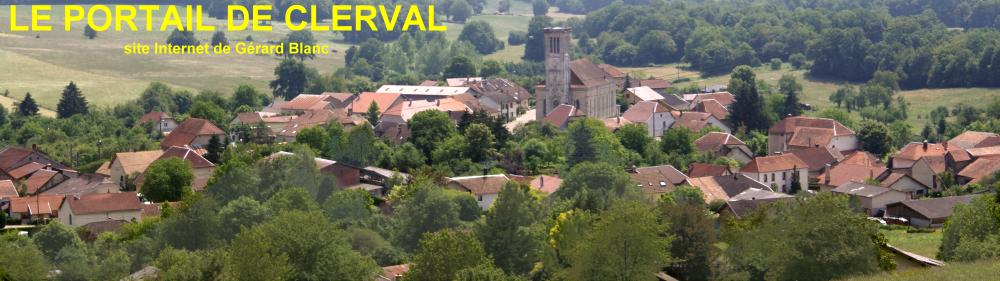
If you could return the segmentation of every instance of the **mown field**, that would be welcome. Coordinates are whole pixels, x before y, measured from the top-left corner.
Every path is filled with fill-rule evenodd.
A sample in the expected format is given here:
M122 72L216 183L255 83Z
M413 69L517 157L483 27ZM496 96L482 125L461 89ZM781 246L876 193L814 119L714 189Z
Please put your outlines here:
M136 42L148 44L165 41L171 30L146 32L116 31L101 32L95 40L88 40L83 35L83 23L68 32L60 30L63 23L61 6L55 6L52 10L54 31L46 32L12 33L6 25L0 31L0 91L10 90L10 98L20 99L29 91L44 108L54 108L63 87L71 81L76 82L91 103L98 106L112 105L137 97L150 82L159 81L180 89L195 91L212 90L229 93L239 84L249 84L267 92L267 82L273 78L273 70L281 58L267 55L123 55L122 46ZM470 20L484 20L491 23L498 38L505 41L511 30L526 30L531 14L530 2L513 1L512 15L494 15L497 6L492 0L481 15L475 16ZM332 32L314 32L317 42L328 45L334 52L306 62L321 73L329 73L344 65L343 54L350 45L342 41L340 35ZM241 41L251 35L255 42L279 41L290 31L280 22L274 22L274 30L270 32L225 31L230 42ZM509 47L487 57L505 61L520 61L524 46ZM453 40L460 34L463 24L447 23L446 37ZM18 6L18 20L19 24L28 24L29 8ZM205 16L205 24L225 28L225 21ZM196 37L203 42L210 42L211 32L196 33ZM10 22L10 14L6 13L0 13L0 22ZM0 104L10 106L14 101L0 98ZM143 27L145 20L139 17L136 24ZM160 18L154 16L154 26L158 26Z
M978 88L951 88L949 89L927 89L903 91L899 93L910 103L910 110L907 121L912 127L914 132L918 132L925 124L928 113L938 106L945 106L950 107L963 103L975 106L982 106L987 102L995 98L1000 98L1000 89ZM807 103L819 108L836 106L828 99L844 82L826 80L808 76L806 70L794 70L786 64L781 70L773 70L768 66L762 66L754 69L758 79L763 79L774 87L783 74L793 74L803 86L803 94L800 98L803 103ZM674 80L678 78L689 78L690 82L679 83L674 86L683 88L692 85L697 85L701 87L720 84L724 85L728 84L729 74L707 77L701 77L699 72L686 69L686 64L671 64L662 66L637 68L625 68L627 71L670 80Z
M998 280L1000 277L1000 260L986 260L969 263L950 263L943 267L935 268L927 268L915 270L889 272L846 279L843 280L847 281L914 281L937 280L963 281L970 280Z
M881 232L886 236L889 244L901 249L930 258L936 258L941 243L942 235L942 230L938 230L931 233L907 233L906 230L882 230Z

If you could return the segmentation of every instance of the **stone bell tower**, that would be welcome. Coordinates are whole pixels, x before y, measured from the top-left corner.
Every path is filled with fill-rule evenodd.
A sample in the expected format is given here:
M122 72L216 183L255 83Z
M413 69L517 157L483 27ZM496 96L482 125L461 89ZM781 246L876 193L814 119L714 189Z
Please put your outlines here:
M545 85L543 91L538 91L538 97L536 100L536 119L541 120L557 106L561 104L571 104L570 81L570 63L571 29L566 27L550 27L544 29L544 44L545 54L544 58L545 70Z

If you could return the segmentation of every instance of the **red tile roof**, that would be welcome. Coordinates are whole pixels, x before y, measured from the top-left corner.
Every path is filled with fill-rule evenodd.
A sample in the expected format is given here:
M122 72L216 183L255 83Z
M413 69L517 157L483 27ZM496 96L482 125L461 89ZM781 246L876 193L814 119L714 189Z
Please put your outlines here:
M848 155L845 159L841 161L841 164L847 164L869 166L884 166L881 162L881 160L868 152L859 150L852 153Z
M422 81L418 86L435 86L437 85L437 81L431 80L424 80L426 81Z
M582 111L577 109L571 105L562 104L554 108L546 117L542 120L553 125L561 128L567 125L570 120L574 117L582 116L586 115Z
M626 74L617 68L609 64L599 64L598 67L604 71L609 77L618 78L623 78L627 75Z
M981 157L992 156L1000 155L1000 146L993 146L989 147L980 147L969 149L967 150L970 155L975 158Z
M29 156L33 151L29 149L17 147L9 146L1 150L0 151L0 170L9 171L16 168L16 164L25 158Z
M683 112L679 114L674 114L676 119L676 120L672 127L677 127L686 128L692 131L697 132L701 131L705 126L709 124L709 120L714 117L711 114L702 112L696 112L690 111L688 112Z
M925 149L925 144L920 142L911 142L905 146L892 157L895 158L915 161L925 156L944 156L947 152L943 145L938 143L927 143Z
M24 191L28 194L34 194L38 192L40 188L41 188L53 178L60 173L56 171L43 169L37 171L28 178L25 182L26 190Z
M15 198L20 197L12 181L10 180L0 180L0 198Z
M327 100L330 96L322 95L304 94L300 94L291 100L281 105L281 109L286 110L302 110L321 109L326 107L330 104Z
M699 163L690 163L687 175L689 178L706 177L720 176L729 175L730 173L729 167L722 165L718 165Z
M66 199L73 214L79 215L99 213L129 211L141 211L141 203L136 192L125 192L121 193L92 194L77 196L67 196Z
M923 156L919 161L923 161L927 162L930 167L935 174L937 174L945 171L946 167L946 161L944 156Z
M740 170L742 172L757 173L781 171L796 169L807 169L809 165L793 154L780 154L782 155L777 155L758 157L754 159Z
M961 134L955 137L948 141L950 145L958 147L965 149L969 149L977 147L980 143L992 137L997 137L998 135L994 133L982 132L970 131L966 131Z
M698 151L707 152L717 152L725 146L746 146L746 144L735 136L734 135L722 132L710 132L694 141L694 144Z
M698 103L701 101L710 99L715 100L723 106L727 107L731 105L736 102L735 96L728 92L716 92L714 93L710 93L696 94L691 102L694 103Z
M414 115L420 112L430 110L436 110L448 113L453 112L471 112L472 110L462 102L452 98L443 98L431 101L421 99L397 103L384 112L383 115L393 116L397 116L403 120L406 121L410 120Z
M15 213L28 213L31 215L47 214L52 215L58 214L58 211L61 207L64 196L60 195L42 195L38 196L23 197L15 198L11 198L10 205L10 212Z
M398 277L401 277L407 273L410 269L410 264L401 264L399 265L388 266L382 268L383 272L376 281L396 281Z
M319 110L310 110L298 117L294 119L279 132L277 134L278 136L293 137L297 135L301 130L318 126L330 124L336 122L345 126L354 126L359 125L365 122L360 116L356 115L351 116L341 109L321 109Z
M834 130L829 129L806 127L800 127L795 130L793 135L788 142L789 146L801 148L808 148L820 146L823 147L828 146L834 138Z
M475 176L457 177L449 178L449 183L454 183L460 186L470 192L477 195L492 194L498 194L503 187L510 179L504 175L500 174L500 175Z
M852 181L863 182L870 178L875 179L888 170L884 167L856 165L852 164L839 164L824 172L817 177L820 184L831 186L839 186ZM828 183L825 181L829 179Z
M662 113L669 112L668 108L655 101L640 101L630 107L623 113L622 117L634 123L643 123L650 122L654 113Z
M561 185L563 181L560 177L545 175L541 175L530 181L529 185L533 188L545 193L548 194L554 193Z
M12 178L17 180L22 179L29 176L38 170L43 168L47 165L40 163L32 162L21 166L10 171L8 173Z
M970 183L975 183L988 176L1000 170L1000 160L981 158L973 162L960 171L957 175L971 179Z
M165 159L171 157L176 157L189 162L194 169L201 168L214 167L215 165L194 150L188 147L179 147L175 146L169 148L165 150L157 160Z
M172 119L169 113L157 111L152 111L144 115L139 119L138 124L150 122L148 123L158 123L165 119Z
M164 151L156 150L150 151L124 152L116 153L112 161L113 162L117 161L122 168L124 174L129 175L139 173L143 173L150 164L161 157Z
M353 114L365 114L373 101L378 106L380 114L384 113L393 105L401 100L401 94L395 93L385 93L363 92L351 102L350 106L348 107Z
M714 99L704 99L696 105L694 107L692 110L695 111L708 113L720 120L727 120L729 115L728 109L718 101Z
M804 127L828 129L833 130L833 136L842 136L853 135L856 133L842 124L832 119L798 116L793 116L791 117L787 117L775 124L769 129L769 133L776 134L786 134L795 133L797 128Z
M682 184L683 182L687 180L687 176L683 173L678 170L672 165L661 165L657 166L640 167L636 168L633 174L652 174L661 175L671 183L671 184L676 185Z
M605 126L609 131L614 132L616 131L624 125L633 124L633 122L629 121L629 120L622 117L609 117L611 118L606 118L601 121L603 121Z
M579 59L570 62L571 80L571 85L580 85L586 87L593 87L605 85L610 83L607 79L609 74L587 59Z
M225 132L207 120L198 118L188 118L166 136L161 142L161 148L168 148L172 146L180 146L191 145L194 140L200 136L213 135L217 135L221 137L225 137Z
M801 149L786 152L794 155L807 164L810 171L817 171L824 168L828 164L832 165L844 158L837 149L829 149L825 147L813 147Z
M641 80L638 80L634 82L638 86L645 86L649 87L653 89L665 89L671 87L671 83L670 82L663 79L645 79Z

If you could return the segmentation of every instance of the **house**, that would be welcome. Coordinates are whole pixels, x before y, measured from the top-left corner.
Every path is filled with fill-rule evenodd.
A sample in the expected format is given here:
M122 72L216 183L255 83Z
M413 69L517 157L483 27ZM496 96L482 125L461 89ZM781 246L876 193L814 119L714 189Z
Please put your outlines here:
M317 157L314 157L314 163L317 169L321 170L328 166L336 163L336 161L326 159ZM294 157L296 154L289 152L283 151L280 151L273 153L265 158L266 161L269 161L284 157Z
M816 146L817 147L806 148L789 151L787 154L792 154L796 156L809 166L809 178L817 178L820 173L824 172L827 167L836 164L845 158L838 150L826 147Z
M430 100L448 97L461 94L471 94L471 87L424 86L400 85L384 85L377 89L375 93L380 94L398 94L405 99L421 99Z
M699 132L706 127L710 125L720 129L726 133L730 133L733 131L720 120L708 113L701 112L687 111L680 112L674 111L672 114L676 120L671 128L675 127L686 128L694 132Z
M386 141L392 144L396 145L400 145L408 140L412 133L408 127L407 123L396 123L380 122L374 129L376 134L381 138Z
M720 220L738 219L744 216L752 213L771 204L777 204L784 201L796 200L792 195L787 197L776 197L760 199L726 201L725 205L718 211Z
M680 185L686 182L687 176L672 166L670 165L659 165L661 166L640 167L638 168L634 167L628 170L628 174L632 183L634 183L644 193L654 198L657 198L664 194L675 190L677 185Z
M976 183L985 178L999 171L1000 171L1000 159L980 158L975 161L963 169L957 174L960 184L969 184Z
M138 176L146 170L149 165L161 157L164 151L158 150L151 151L127 152L115 153L110 163L110 180L116 185L123 190L134 189Z
M938 185L939 178L938 175L946 171L945 158L944 156L934 155L928 155L917 160L909 170L909 173L913 178L934 190L938 190L944 187Z
M395 265L384 267L382 269L382 273L378 275L375 279L375 281L395 281L402 280L402 278L410 269L410 264L401 264L399 265Z
M506 175L500 174L496 175L470 176L448 178L446 186L453 189L471 193L477 200L479 205L483 210L487 210L491 206L506 183L510 180Z
M877 166L886 167L879 158L868 152L859 150L846 155L846 157L840 161L840 164L846 164L868 166Z
M970 149L974 148L981 147L980 145L987 141L1000 138L1000 135L994 133L971 131L966 131L951 139L947 141L951 146L963 149Z
M405 101L400 103L396 103L381 115L380 123L383 122L395 124L401 124L406 123L415 115L420 112L431 110L436 110L444 112L453 117L459 117L467 112L471 113L472 109L462 102L451 98L443 98L434 100L421 100L423 99Z
M46 167L37 171L31 175L28 179L24 181L25 188L24 195L37 195L65 181L70 178L70 174L75 174L75 172L50 167Z
M438 82L433 80L425 80L418 84L420 86L437 86L438 84Z
M96 174L85 174L67 173L68 178L61 182L47 189L43 190L40 194L47 195L76 195L85 194L108 193L116 193L121 192L120 188L108 178L108 176Z
M23 224L54 218L58 216L64 195L38 195L36 196L21 197L15 198L10 198L9 213L11 220L19 221Z
M1000 145L993 146L986 146L969 149L966 150L969 154L972 159L976 159L984 157L1000 157Z
M167 149L155 160L152 162L161 161L170 158L178 158L189 163L194 177L192 184L192 189L195 191L202 191L206 186L208 181L212 176L214 171L215 165L196 151L188 147L179 147L175 146ZM142 176L137 179L137 184L141 189Z
M628 88L622 93L625 100L630 104L635 104L639 102L645 101L652 102L657 102L665 98L659 93L647 86L642 87L636 87Z
M188 118L163 139L160 144L162 149L166 149L173 146L188 146L196 148L200 148L206 146L212 137L217 137L220 141L224 141L226 136L224 132L214 124L207 120L198 118Z
M564 27L548 27L543 30L545 57L545 75L544 84L536 86L536 120L544 119L561 105L571 105L592 117L600 119L617 116L620 111L616 102L616 89L619 89L613 76L587 59L581 59L570 61L571 37L571 29Z
M82 225L78 231L81 235L83 240L88 242L92 242L96 240L102 234L108 232L114 233L121 229L124 224L129 222L124 220L119 220L111 219L113 220L97 221Z
M556 107L546 116L542 120L542 121L550 124L560 129L565 129L571 121L581 118L585 118L586 114L575 107L571 105L563 104Z
M706 93L690 94L686 94L682 96L683 99L691 104L696 104L700 103L704 100L714 100L723 106L727 108L736 102L735 96L728 92L720 91L715 92Z
M762 199L776 197L784 197L789 195L773 192L770 187L747 176L740 174L735 175L719 176L710 176L694 178L690 178L685 182L693 187L698 188L702 192L705 202L738 200L753 199ZM769 193L762 193L756 191L766 191Z
M377 106L380 116L387 110L395 104L404 101L399 93L385 93L363 92L350 102L350 105L346 107L348 109L348 113L352 115L357 115L366 114L372 103L373 103Z
M31 176L35 172L44 168L48 165L36 162L32 162L23 165L12 170L7 173L7 174L11 180L22 180L26 179Z
M881 186L901 191L908 194L910 199L914 199L924 196L931 188L905 173L895 172L888 173L888 172L878 179L881 181Z
M510 80L503 78L494 78L492 79L482 79L465 82L461 85L470 87L471 93L479 102L482 106L492 111L496 111L503 120L511 120L515 118L519 115L519 111L523 111L528 109L530 105L531 94L524 88ZM451 79L447 80L451 83Z
M640 123L646 125L648 135L655 138L661 137L666 129L673 125L675 120L669 109L665 106L655 101L641 101L628 108L621 117L632 123Z
M648 174L652 174L661 176L663 180L664 180L673 185L680 185L684 183L688 178L685 174L681 172L671 165L660 165L658 166L636 167L631 168L628 172L635 175Z
M125 192L121 193L93 194L75 196L65 196L63 203L63 208L58 209L59 219L63 224L75 227L95 222L110 220L115 220L136 221L140 219L142 210L140 200L136 192Z
M546 194L551 194L557 191L561 185L563 181L562 179L556 176L545 175L541 175L529 181L529 186L534 189Z
M650 79L639 79L630 82L635 85L633 86L640 87L647 87L652 89L658 92L664 92L672 86L670 82L663 79L652 78Z
M903 192L889 188L852 181L841 185L831 190L831 193L848 195L858 200L861 211L867 215L875 217L881 217L885 214L887 205L904 201L909 200L909 195Z
M799 116L791 116L783 119L772 126L768 131L768 149L769 153L783 152L800 148L806 148L819 146L836 149L842 152L847 152L855 150L860 146L855 132L834 119Z
M293 120L280 131L277 132L275 140L279 142L293 142L298 133L305 129L320 126L327 125L335 122L339 124L345 131L367 122L363 117L356 115L350 115L341 109L322 109L320 110L313 110L307 111Z
M926 156L933 156L944 157L951 150L957 150L953 147L949 148L947 143L930 143L926 141L921 142L912 142L903 147L902 149L890 158L889 167L894 170L904 170L911 169L917 161Z
M709 153L713 153L719 156L727 157L733 159L742 164L745 164L751 161L755 155L744 142L731 134L719 132L710 132L694 141L694 145L699 152Z
M699 163L691 163L688 170L686 174L689 178L712 176L723 176L732 175L732 172L728 166Z
M969 204L972 200L981 195L977 194L969 195L945 197L905 201L889 204L886 207L886 217L903 218L908 220L910 225L920 227L938 227L942 226L952 213L956 205L963 204Z
M153 130L160 131L158 132L165 133L170 132L178 126L177 121L172 117L168 113L159 111L152 111L147 113L140 118L137 123L141 125L147 123L151 124Z
M12 170L23 166L33 162L45 165L49 165L55 168L64 169L69 168L64 165L51 159L48 155L40 151L37 146L33 145L30 149L14 146L7 146L1 149L0 150L0 180L7 179L12 179L9 175Z
M801 191L806 189L808 184L808 165L796 156L792 154L780 154L756 158L742 168L740 172L766 185L770 186L776 191L789 193L796 189L791 185L797 180L800 186L795 188ZM796 175L799 178L795 179Z
M715 99L704 99L701 100L691 108L692 111L708 113L714 117L719 120L728 120L729 112L727 107L723 105Z
M869 180L877 180L887 173L888 169L882 166L871 166L843 163L827 168L817 177L817 181L821 190L830 190L851 182L866 182Z
M0 199L18 198L19 196L18 192L14 184L11 180L0 180Z
M318 94L320 95L312 94L301 94L281 105L282 112L294 114L301 114L307 111L315 110L330 109L334 108L331 102L332 98L326 95Z
M483 81L483 77L460 77L456 78L445 78L445 85L449 87L460 87L467 86L473 83ZM428 86L436 86L434 85L425 85Z
M614 66L609 64L598 64L597 66L607 74L609 78L616 86L616 88L621 88L624 86L624 82L626 78L627 74Z
M230 128L235 128L239 126L248 126L251 130L254 129L262 123L269 129L269 133L272 134L279 132L287 126L293 120L299 116L293 115L280 115L277 113L266 112L260 111L262 112L249 112L239 113L230 123ZM236 132L232 132L232 134L236 134Z
M623 117L609 117L611 118L606 118L602 120L606 129L611 132L615 132L622 127L629 124L633 124L634 123Z

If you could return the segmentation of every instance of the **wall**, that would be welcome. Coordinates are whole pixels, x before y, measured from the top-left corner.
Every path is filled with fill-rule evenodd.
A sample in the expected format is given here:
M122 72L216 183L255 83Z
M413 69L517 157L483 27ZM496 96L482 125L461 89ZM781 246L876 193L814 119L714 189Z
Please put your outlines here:
M93 222L105 221L109 219L116 220L136 221L140 219L141 211L137 210L114 212L99 213L80 215L75 215L73 214L69 203L64 203L62 208L59 211L59 219L61 223L74 227L78 227Z

